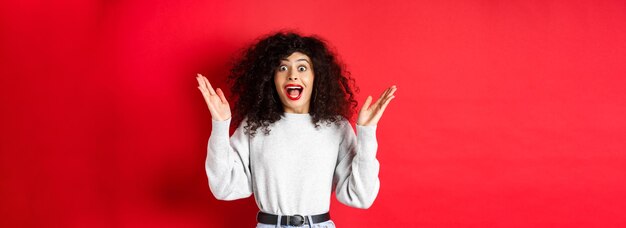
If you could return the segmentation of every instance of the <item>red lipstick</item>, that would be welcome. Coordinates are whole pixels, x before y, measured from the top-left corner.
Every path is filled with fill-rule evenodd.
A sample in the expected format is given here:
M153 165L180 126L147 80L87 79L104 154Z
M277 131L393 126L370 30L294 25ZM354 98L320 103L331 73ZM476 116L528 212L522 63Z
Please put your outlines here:
M302 94L303 88L301 85L295 84L287 84L284 88L284 90L288 99L293 100L299 100Z

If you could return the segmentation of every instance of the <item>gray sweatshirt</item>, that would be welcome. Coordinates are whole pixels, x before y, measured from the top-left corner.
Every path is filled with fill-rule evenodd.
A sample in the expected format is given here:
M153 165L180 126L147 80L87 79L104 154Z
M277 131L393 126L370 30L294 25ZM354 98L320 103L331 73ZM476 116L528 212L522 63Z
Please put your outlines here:
M339 126L321 124L317 130L311 121L312 117L308 114L299 114L285 113L281 119L270 126L270 135L266 135L259 130L253 138L244 133L245 120L229 139L229 127L231 119L223 121L212 121L213 127L208 143L208 149L205 167L211 192L219 200L232 200L249 197L253 192L259 209L264 212L281 215L313 215L329 212L331 191L334 189L337 199L343 204L358 208L369 208L377 196L380 185L378 177L379 163L376 157L377 146L376 133L376 126L356 126L357 136L347 120L343 119Z

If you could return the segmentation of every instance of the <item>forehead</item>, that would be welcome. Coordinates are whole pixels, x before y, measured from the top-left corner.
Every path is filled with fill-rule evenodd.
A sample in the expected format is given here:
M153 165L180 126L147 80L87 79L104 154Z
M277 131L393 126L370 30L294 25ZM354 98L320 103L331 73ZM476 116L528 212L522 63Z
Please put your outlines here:
M281 61L294 62L298 61L302 61L305 60L310 62L310 58L305 54L300 52L294 52L289 56L285 58L281 59Z

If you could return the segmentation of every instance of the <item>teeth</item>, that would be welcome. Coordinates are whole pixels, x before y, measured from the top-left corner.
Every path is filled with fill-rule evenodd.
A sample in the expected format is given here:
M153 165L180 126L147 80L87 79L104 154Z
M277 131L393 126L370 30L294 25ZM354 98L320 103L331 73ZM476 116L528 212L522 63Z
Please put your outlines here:
M303 87L294 86L291 86L287 87L287 89L300 89Z

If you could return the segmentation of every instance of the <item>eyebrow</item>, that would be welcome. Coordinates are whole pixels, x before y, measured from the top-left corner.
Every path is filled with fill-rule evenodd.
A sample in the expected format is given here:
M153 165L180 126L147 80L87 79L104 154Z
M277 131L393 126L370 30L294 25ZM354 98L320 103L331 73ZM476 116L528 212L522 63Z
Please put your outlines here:
M303 58L301 59L296 60L296 62L301 61L305 61L310 64L310 62L306 59ZM289 60L285 58L281 59L283 61L288 61L289 63Z

